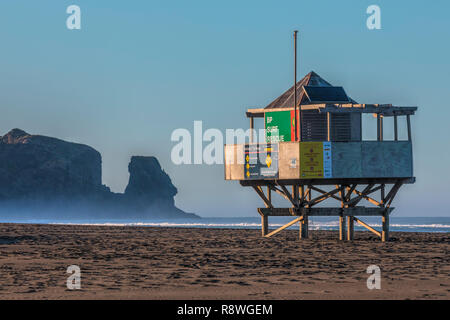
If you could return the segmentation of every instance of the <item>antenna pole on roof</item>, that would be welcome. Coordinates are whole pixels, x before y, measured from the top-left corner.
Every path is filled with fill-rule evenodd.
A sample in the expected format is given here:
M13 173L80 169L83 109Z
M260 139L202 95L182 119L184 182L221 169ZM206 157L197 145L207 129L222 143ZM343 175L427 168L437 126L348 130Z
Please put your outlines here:
M296 29L294 32L294 123L295 129L294 127L295 133L295 141L298 141L298 135L297 110L297 85L296 87L297 81L297 35L298 31Z

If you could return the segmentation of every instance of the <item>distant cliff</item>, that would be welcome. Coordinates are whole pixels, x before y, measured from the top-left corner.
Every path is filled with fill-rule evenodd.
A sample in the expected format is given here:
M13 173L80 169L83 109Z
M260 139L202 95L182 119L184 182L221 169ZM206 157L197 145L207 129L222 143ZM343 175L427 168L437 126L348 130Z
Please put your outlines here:
M129 182L124 194L112 193L101 181L102 174L100 153L91 147L50 137L29 134L19 129L13 129L0 139L0 201L10 207L39 208L43 214L53 209L57 211L63 206L63 215L89 215L89 217L158 218L197 217L175 207L174 200L177 190L170 178L162 169L157 159L152 157L133 156L128 167L130 175Z

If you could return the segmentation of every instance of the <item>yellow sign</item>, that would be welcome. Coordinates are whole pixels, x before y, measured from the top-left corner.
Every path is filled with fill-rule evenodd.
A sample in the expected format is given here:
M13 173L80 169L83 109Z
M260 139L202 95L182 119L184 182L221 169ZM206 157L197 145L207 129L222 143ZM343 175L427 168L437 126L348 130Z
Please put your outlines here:
M267 155L266 159L266 163L268 167L269 169L272 163L272 160L270 156L271 155Z
M300 175L301 179L311 179L324 178L323 142L300 142Z

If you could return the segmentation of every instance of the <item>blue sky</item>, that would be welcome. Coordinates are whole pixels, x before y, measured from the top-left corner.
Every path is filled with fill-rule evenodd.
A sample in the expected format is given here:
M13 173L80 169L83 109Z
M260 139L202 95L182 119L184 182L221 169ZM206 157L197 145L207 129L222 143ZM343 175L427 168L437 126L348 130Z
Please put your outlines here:
M445 188L450 181L449 121L450 31L450 3L446 1L366 1L362 0L324 1L82 1L43 0L38 1L5 0L0 3L0 115L0 135L17 126L31 133L48 135L91 145L103 154L103 182L117 192L124 190L128 179L127 165L131 155L156 155L180 191L175 201L180 208L206 216L253 216L261 203L252 190L242 189L238 183L223 181L223 166L175 166L170 159L172 131L177 128L192 129L194 120L202 120L204 128L248 128L244 112L250 106L264 107L292 84L292 30L300 30L299 61L299 78L313 69L332 84L343 86L351 97L360 102L419 106L419 112L413 119L414 161L417 183L402 190L394 204L398 216L450 216ZM366 8L373 3L381 7L382 31L366 29ZM66 29L66 8L72 4L80 5L82 13L82 30Z

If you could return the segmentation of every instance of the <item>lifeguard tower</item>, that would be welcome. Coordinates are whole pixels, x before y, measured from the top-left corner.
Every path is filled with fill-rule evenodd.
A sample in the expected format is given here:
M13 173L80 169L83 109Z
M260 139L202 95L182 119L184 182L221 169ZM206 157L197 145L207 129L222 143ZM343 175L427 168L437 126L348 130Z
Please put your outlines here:
M264 207L257 209L262 221L262 235L267 238L296 223L300 224L300 239L308 238L308 217L323 216L336 216L339 220L339 240L352 240L354 235L354 222L358 223L385 241L389 240L389 216L393 209L391 204L402 185L414 183L410 116L414 114L418 107L401 107L388 104L358 104L348 96L343 88L333 86L314 72L310 73L266 107L247 110L246 115L250 120L250 130L254 131L254 118L264 118L265 141L253 144L253 133L246 144L225 145L225 180L238 180L242 186L252 187L263 201ZM374 114L377 122L377 140L363 141L362 114ZM272 216L292 216L294 220L269 233L268 218ZM393 117L394 140L386 141L383 137L383 119ZM382 223L382 230L377 230L360 219L365 216L380 216ZM407 140L399 140L398 117L406 117ZM284 208L274 207L272 200L272 192L281 195L289 204ZM327 203L334 202L333 206L322 206L325 199Z

